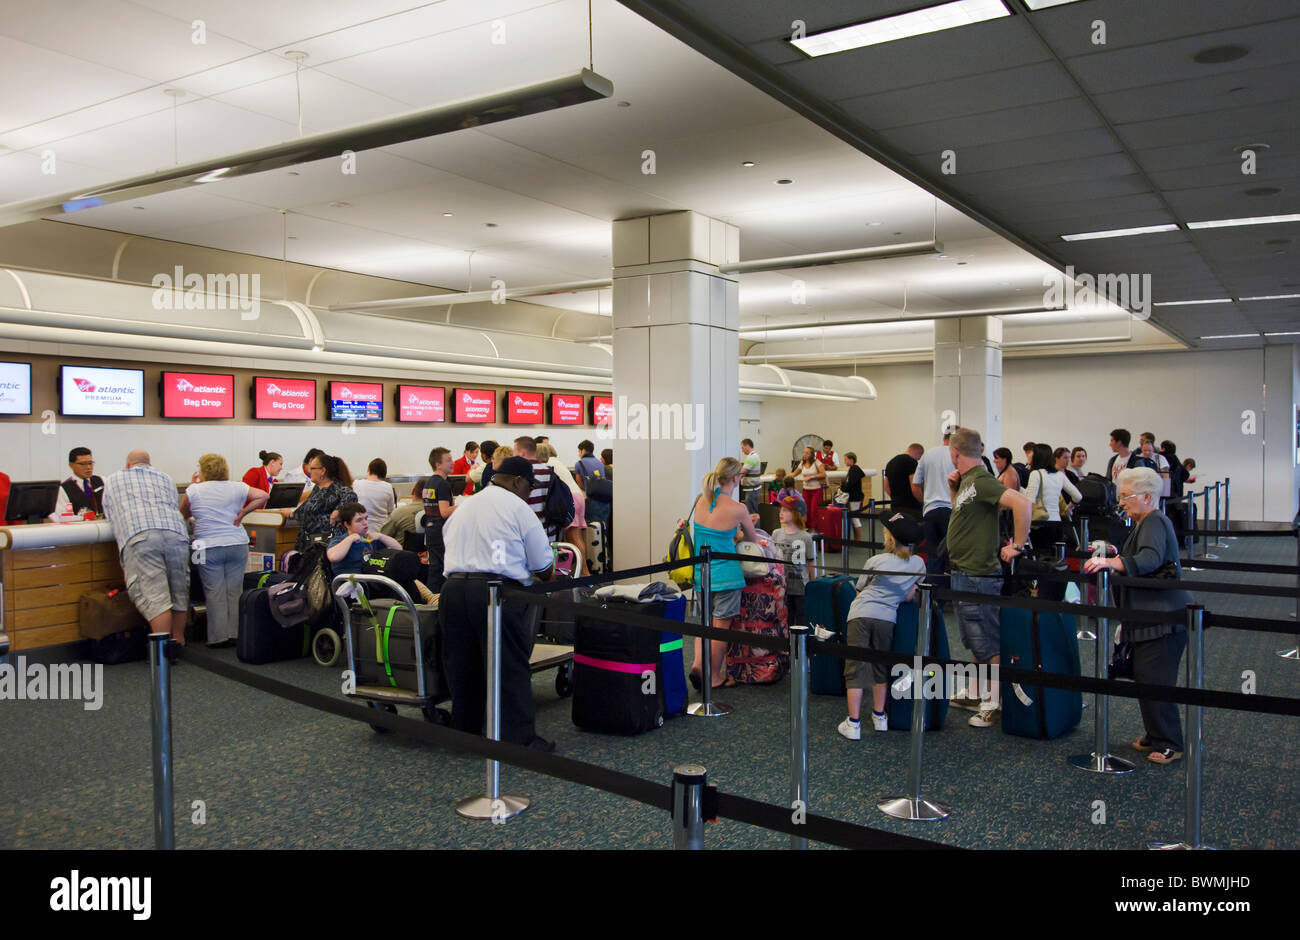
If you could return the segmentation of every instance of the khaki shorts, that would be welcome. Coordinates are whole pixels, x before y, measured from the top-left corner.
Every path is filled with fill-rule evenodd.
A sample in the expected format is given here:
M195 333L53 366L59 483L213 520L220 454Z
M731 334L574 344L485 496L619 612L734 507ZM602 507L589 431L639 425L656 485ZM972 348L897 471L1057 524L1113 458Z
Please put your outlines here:
M895 623L873 618L855 618L847 622L847 645L889 652L892 646ZM867 689L873 684L883 684L889 681L892 667L888 664L846 660L844 670L847 689Z
M121 562L129 597L145 620L151 620L169 611L187 611L189 601L190 548L188 539L176 533L159 530L146 530L131 538L121 551Z

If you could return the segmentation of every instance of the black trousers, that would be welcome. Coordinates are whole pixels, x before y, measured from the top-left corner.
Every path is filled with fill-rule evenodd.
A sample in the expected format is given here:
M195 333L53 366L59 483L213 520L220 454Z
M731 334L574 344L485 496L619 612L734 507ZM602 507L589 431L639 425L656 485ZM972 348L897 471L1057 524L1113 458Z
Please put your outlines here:
M1181 631L1150 641L1133 642L1133 665L1135 682L1142 683L1178 685L1179 666L1187 643L1187 632ZM1156 749L1171 746L1179 752L1185 750L1180 719L1180 706L1175 703L1145 699L1138 699L1146 735Z
M451 692L453 728L477 734L485 734L488 581L484 579L451 577L445 581L439 603L442 622L443 666ZM529 627L526 604L507 602L502 605L500 692L500 740L526 745L535 737L535 713L529 661L535 638ZM518 582L503 580L506 587L518 587Z
M1055 553L1055 546L1056 542L1065 540L1063 524L1061 521L1049 521L1032 522L1029 537L1036 554L1040 556L1053 557Z
M951 507L938 507L924 514L922 521L923 534L926 547L926 564L927 572L930 576L927 580L933 585L939 587L947 587L944 564L938 557L938 545L946 537L951 513Z
M426 584L432 593L440 593L446 580L443 573L445 550L441 527L425 529L425 546L428 557Z

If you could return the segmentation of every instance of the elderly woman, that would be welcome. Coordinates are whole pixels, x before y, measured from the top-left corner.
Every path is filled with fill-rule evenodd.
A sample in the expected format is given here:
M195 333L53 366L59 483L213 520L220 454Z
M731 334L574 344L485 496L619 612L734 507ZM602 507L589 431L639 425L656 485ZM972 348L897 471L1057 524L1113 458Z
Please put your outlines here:
M1157 510L1163 482L1157 472L1146 467L1122 470L1118 478L1118 501L1135 523L1117 558L1093 558L1084 563L1084 572L1091 573L1106 568L1134 577L1181 579L1178 541L1169 518ZM1139 683L1177 685L1180 662L1188 640L1182 621L1171 623L1122 625L1120 639L1132 643L1134 680ZM1178 707L1176 703L1139 699L1146 734L1133 742L1134 749L1148 753L1148 760L1165 765L1182 758L1183 740ZM1191 593L1183 589L1166 590L1131 588L1124 591L1123 606L1145 610L1182 612L1192 601Z

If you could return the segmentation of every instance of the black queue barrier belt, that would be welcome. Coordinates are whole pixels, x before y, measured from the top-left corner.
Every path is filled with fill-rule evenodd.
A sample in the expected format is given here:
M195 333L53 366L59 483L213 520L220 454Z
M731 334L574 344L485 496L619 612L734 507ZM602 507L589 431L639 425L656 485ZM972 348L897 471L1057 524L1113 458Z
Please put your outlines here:
M1223 536L1238 537L1277 537L1296 538L1296 532L1291 529L1219 529L1175 529L1176 534L1181 538L1185 536L1206 537L1206 538Z
M677 561L664 562L621 571L612 572L559 582L555 581L537 582L527 587L511 590L533 594L539 594L598 586L686 567L691 567L704 560L699 555Z
M1300 716L1300 699L1224 692L1078 676L999 665L999 679L1071 691L1091 692L1128 698L1142 698L1243 711ZM777 652L789 652L788 638L761 636L746 632L721 629L644 614L555 597L540 597L507 588L502 594L558 611L590 614L601 619L630 626L740 644ZM1072 613L1081 609L1102 611L1100 616L1144 623L1184 622L1184 615L1179 611L1165 616L1158 612L1089 607L1021 597L1007 597L935 589L934 594L986 604ZM900 663L913 664L916 656L830 643L810 637L806 642L809 653L824 653L841 659L890 665ZM971 661L922 656L923 665L966 667L979 665Z
M213 673L286 700L347 719L364 722L427 743L467 752L523 769L627 798L672 813L672 787L632 775L510 743L497 741L341 700L286 683L229 663L210 654L182 646L181 658ZM793 823L790 808L769 804L736 795L717 792L717 816L845 848L961 850L957 847L901 835L809 813L802 824Z
M1293 622L1258 618L1240 617L1217 614L1206 610L1203 623L1204 627L1211 627L1283 634L1300 635L1300 624Z
M1300 575L1300 567L1291 565L1255 564L1244 562L1237 562L1208 560L1197 558L1184 558L1180 557L1179 561L1183 566L1192 567L1208 570L1219 570L1266 574Z

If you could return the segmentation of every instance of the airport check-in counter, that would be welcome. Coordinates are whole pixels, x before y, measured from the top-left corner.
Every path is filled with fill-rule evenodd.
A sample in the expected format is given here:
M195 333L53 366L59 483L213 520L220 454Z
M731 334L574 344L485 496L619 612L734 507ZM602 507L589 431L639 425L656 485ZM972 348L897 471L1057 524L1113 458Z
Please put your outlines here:
M110 523L102 519L89 522L49 523L0 527L0 634L7 634L13 653L79 641L78 605L81 595L125 584ZM277 561L283 551L294 546L298 525L275 512L262 511L248 514L243 522L250 535L250 552L265 552Z
M847 476L847 469L828 470L826 484L823 488L827 499L832 499ZM862 468L865 475L862 485L864 500L873 499L873 478L881 472L876 469ZM759 479L765 485L775 482L776 478L774 473L765 473Z

